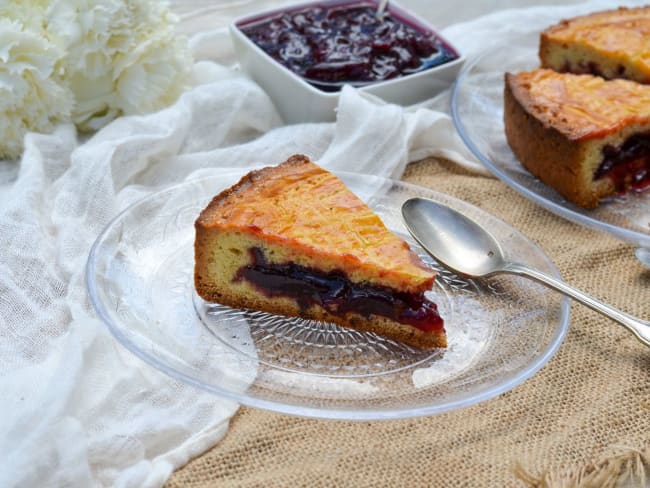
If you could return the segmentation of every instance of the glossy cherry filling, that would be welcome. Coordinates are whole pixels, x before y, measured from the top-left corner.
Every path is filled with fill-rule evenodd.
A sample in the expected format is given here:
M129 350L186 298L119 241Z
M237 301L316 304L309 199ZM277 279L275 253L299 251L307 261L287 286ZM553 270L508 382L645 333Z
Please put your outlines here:
M426 27L415 25L389 9L381 19L376 16L376 4L369 2L352 2L328 4L324 2L248 21L238 26L242 32L274 59L315 86L326 91L338 91L343 83L361 84L389 79L436 66L458 57L456 52Z
M254 285L260 292L269 297L287 297L293 299L304 309L314 305L319 305L331 314L342 317L351 312L367 317L374 315L382 316L399 323L413 326L424 331L443 331L443 321L438 312L437 306L422 294L403 293L390 288L362 283L352 283L342 271L325 272L292 263L276 264L268 262L262 250L258 248L250 248L252 263L239 269L235 280L246 280Z
M589 74L607 79L611 79L612 75L607 76L598 63L591 61L583 61L576 64L566 61L560 70L562 72L567 72L575 74ZM618 65L614 76L620 77L624 77L626 70L625 66L621 65Z
M596 171L594 178L597 179L605 177L609 178L614 182L617 192L622 193L629 191L640 191L650 186L650 132L632 135L619 147L608 145L603 148L603 161Z

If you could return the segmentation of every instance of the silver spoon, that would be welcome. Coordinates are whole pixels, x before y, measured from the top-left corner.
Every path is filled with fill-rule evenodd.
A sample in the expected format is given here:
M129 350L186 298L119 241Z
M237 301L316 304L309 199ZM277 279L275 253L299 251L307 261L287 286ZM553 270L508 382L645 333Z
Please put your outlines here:
M448 207L430 200L421 198L414 198L406 201L402 207L402 214L409 231L428 253L442 265L459 274L471 277L487 277L500 273L509 273L530 278L570 297L596 311L620 323L632 332L645 345L650 346L650 322L644 321L617 310L567 284L544 273L520 263L510 262L506 260L500 246L492 235L471 219Z

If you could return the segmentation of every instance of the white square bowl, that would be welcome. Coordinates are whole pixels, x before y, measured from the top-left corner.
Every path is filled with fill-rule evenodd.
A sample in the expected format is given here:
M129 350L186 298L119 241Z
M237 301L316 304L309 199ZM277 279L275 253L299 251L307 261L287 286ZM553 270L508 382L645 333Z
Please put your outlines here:
M271 57L242 32L239 27L248 24L266 19L283 12L302 9L310 6L327 5L344 5L357 3L350 0L323 0L297 3L258 12L234 19L230 25L230 31L233 42L242 70L254 79L271 97L286 123L334 121L336 117L335 110L338 102L339 92L327 92L315 87ZM389 11L395 13L399 18L424 29L431 31L458 55L456 59L407 75L365 85L358 90L377 96L387 102L405 106L416 104L431 98L451 85L454 81L465 59L460 52L434 30L428 23L392 1L389 5ZM376 0L367 1L376 4Z

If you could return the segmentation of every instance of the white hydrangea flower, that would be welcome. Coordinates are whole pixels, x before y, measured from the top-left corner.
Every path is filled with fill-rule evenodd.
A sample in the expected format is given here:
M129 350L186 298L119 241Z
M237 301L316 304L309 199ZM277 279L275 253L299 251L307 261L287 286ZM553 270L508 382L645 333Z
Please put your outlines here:
M17 19L26 13L28 9L19 13L9 11L13 4L8 2L2 6L4 16L0 17L0 157L12 159L19 157L22 151L24 135L29 131L50 132L57 122L69 119L73 101L71 93L59 75L57 66L62 56L61 51L44 36L36 17L31 18L31 29ZM32 2L16 2L17 8L32 6Z
M72 120L81 130L97 130L121 114L140 114L158 110L174 102L183 91L190 71L191 60L185 39L177 37L174 30L176 19L164 3L156 0L0 0L0 158L17 158L21 152L25 133L29 131L50 132L58 122Z
M174 102L182 92L189 73L191 60L185 39L176 36L174 30L176 19L162 2L150 0L53 0L50 4L47 16L48 31L59 38L59 42L67 53L64 68L77 102L73 115L73 120L81 130L96 130L121 114L140 114L158 110Z
M171 31L166 29L150 34L124 56L120 56L115 65L117 103L120 109L126 114L134 114L154 111L169 105L175 101L181 93L187 80L190 66L188 62L190 55L185 45L177 42Z
M43 33L44 29L44 16L48 4L48 0L2 0L0 3L0 18L8 19L20 22L25 30L31 31L35 33Z

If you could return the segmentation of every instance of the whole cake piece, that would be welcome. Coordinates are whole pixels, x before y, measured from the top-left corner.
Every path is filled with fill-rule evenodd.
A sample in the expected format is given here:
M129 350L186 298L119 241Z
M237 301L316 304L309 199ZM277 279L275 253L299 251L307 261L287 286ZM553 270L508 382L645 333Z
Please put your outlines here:
M630 79L642 83L650 83L650 6L636 8L623 8L599 12L562 21L542 32L540 39L539 55L542 67L562 72L571 72L577 74L587 73L601 76L607 79L622 78Z
M626 80L607 81L597 76L559 73L545 68L505 75L504 114L505 131L508 143L523 166L542 181L551 186L569 201L586 208L595 208L602 198L632 190L642 190L650 185L650 87Z
M342 180L301 155L295 155L282 164L250 172L232 187L217 195L196 219L195 264L195 286L198 294L207 301L229 306L335 323L345 327L372 332L424 349L446 347L446 334L436 305L424 295L431 289L436 276L408 246L406 242L389 231L375 213L346 187Z

